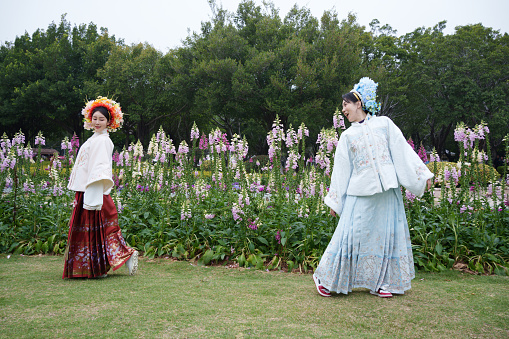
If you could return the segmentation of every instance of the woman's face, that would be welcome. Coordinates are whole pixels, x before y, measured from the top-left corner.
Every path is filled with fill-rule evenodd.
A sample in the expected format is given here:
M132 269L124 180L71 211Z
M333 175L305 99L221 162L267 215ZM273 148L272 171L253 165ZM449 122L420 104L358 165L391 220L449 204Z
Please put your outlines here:
M101 133L107 127L108 123L108 121L104 115L98 111L97 111L93 113L92 118L92 123L94 127L96 133Z
M362 110L360 101L354 102L356 103L343 100L342 111L345 116L351 123L354 122L359 122L365 119L366 117L366 113Z

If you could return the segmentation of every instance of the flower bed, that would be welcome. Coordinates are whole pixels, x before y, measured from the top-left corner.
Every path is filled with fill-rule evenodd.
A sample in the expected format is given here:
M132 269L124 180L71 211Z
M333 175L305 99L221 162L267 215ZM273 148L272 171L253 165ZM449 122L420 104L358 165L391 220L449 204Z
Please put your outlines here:
M188 144L185 140L178 146L161 130L153 136L146 150L139 142L114 154L114 188L111 194L117 205L121 227L127 241L150 257L166 255L181 259L194 259L202 263L235 261L241 266L272 269L282 268L308 270L316 266L335 229L338 219L332 216L323 202L333 164L333 154L341 131L339 127L322 130L318 138L318 152L310 158L304 153L307 130L304 125L286 130L277 119L268 135L269 154L249 159L247 142L235 134L230 140L218 129L201 136L195 125ZM475 272L506 273L509 259L509 213L505 191L506 180L499 181L491 169L472 161L476 156L475 143L469 148L463 148L462 166L443 163L429 163L441 193L438 201L429 193L418 199L405 191L405 203L411 234L416 265L425 270L443 270L460 260L467 263ZM3 192L0 204L0 252L31 254L38 253L64 253L74 194L66 189L67 175L79 144L75 138L74 144L66 139L63 144L68 151L64 160L54 159L48 171L44 169L40 160L40 152L34 156L25 150L32 149L20 132L11 140L4 136L1 141L0 174L0 188ZM36 144L41 149L45 139L39 134ZM491 188L491 201L486 199Z

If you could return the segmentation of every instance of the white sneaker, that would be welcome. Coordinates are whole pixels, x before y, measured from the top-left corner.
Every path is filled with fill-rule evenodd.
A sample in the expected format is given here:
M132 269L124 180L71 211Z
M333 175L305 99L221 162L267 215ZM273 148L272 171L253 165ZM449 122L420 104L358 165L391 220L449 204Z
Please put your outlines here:
M138 253L136 250L126 262L126 266L128 270L129 275L133 275L137 272L138 266Z

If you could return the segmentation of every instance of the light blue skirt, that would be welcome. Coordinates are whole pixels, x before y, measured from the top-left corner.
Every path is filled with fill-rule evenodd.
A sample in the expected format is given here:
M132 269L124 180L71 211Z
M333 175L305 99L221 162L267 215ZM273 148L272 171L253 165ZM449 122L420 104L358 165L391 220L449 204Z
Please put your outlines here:
M411 287L411 280L415 277L414 264L408 227L401 193L400 189L391 189L385 192L369 196L347 196L340 220L331 240L321 259L315 274L320 280L321 284L332 292L348 294L354 288L366 288L376 292L381 287L393 293L402 294Z

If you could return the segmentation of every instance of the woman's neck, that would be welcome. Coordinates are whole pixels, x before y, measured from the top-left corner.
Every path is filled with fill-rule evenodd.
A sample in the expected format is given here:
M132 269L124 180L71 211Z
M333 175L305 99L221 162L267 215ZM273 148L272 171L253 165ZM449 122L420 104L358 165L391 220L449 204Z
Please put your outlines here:
M367 115L364 111L359 111L361 112L358 112L357 116L358 118L353 121L355 122L361 123L366 120Z

